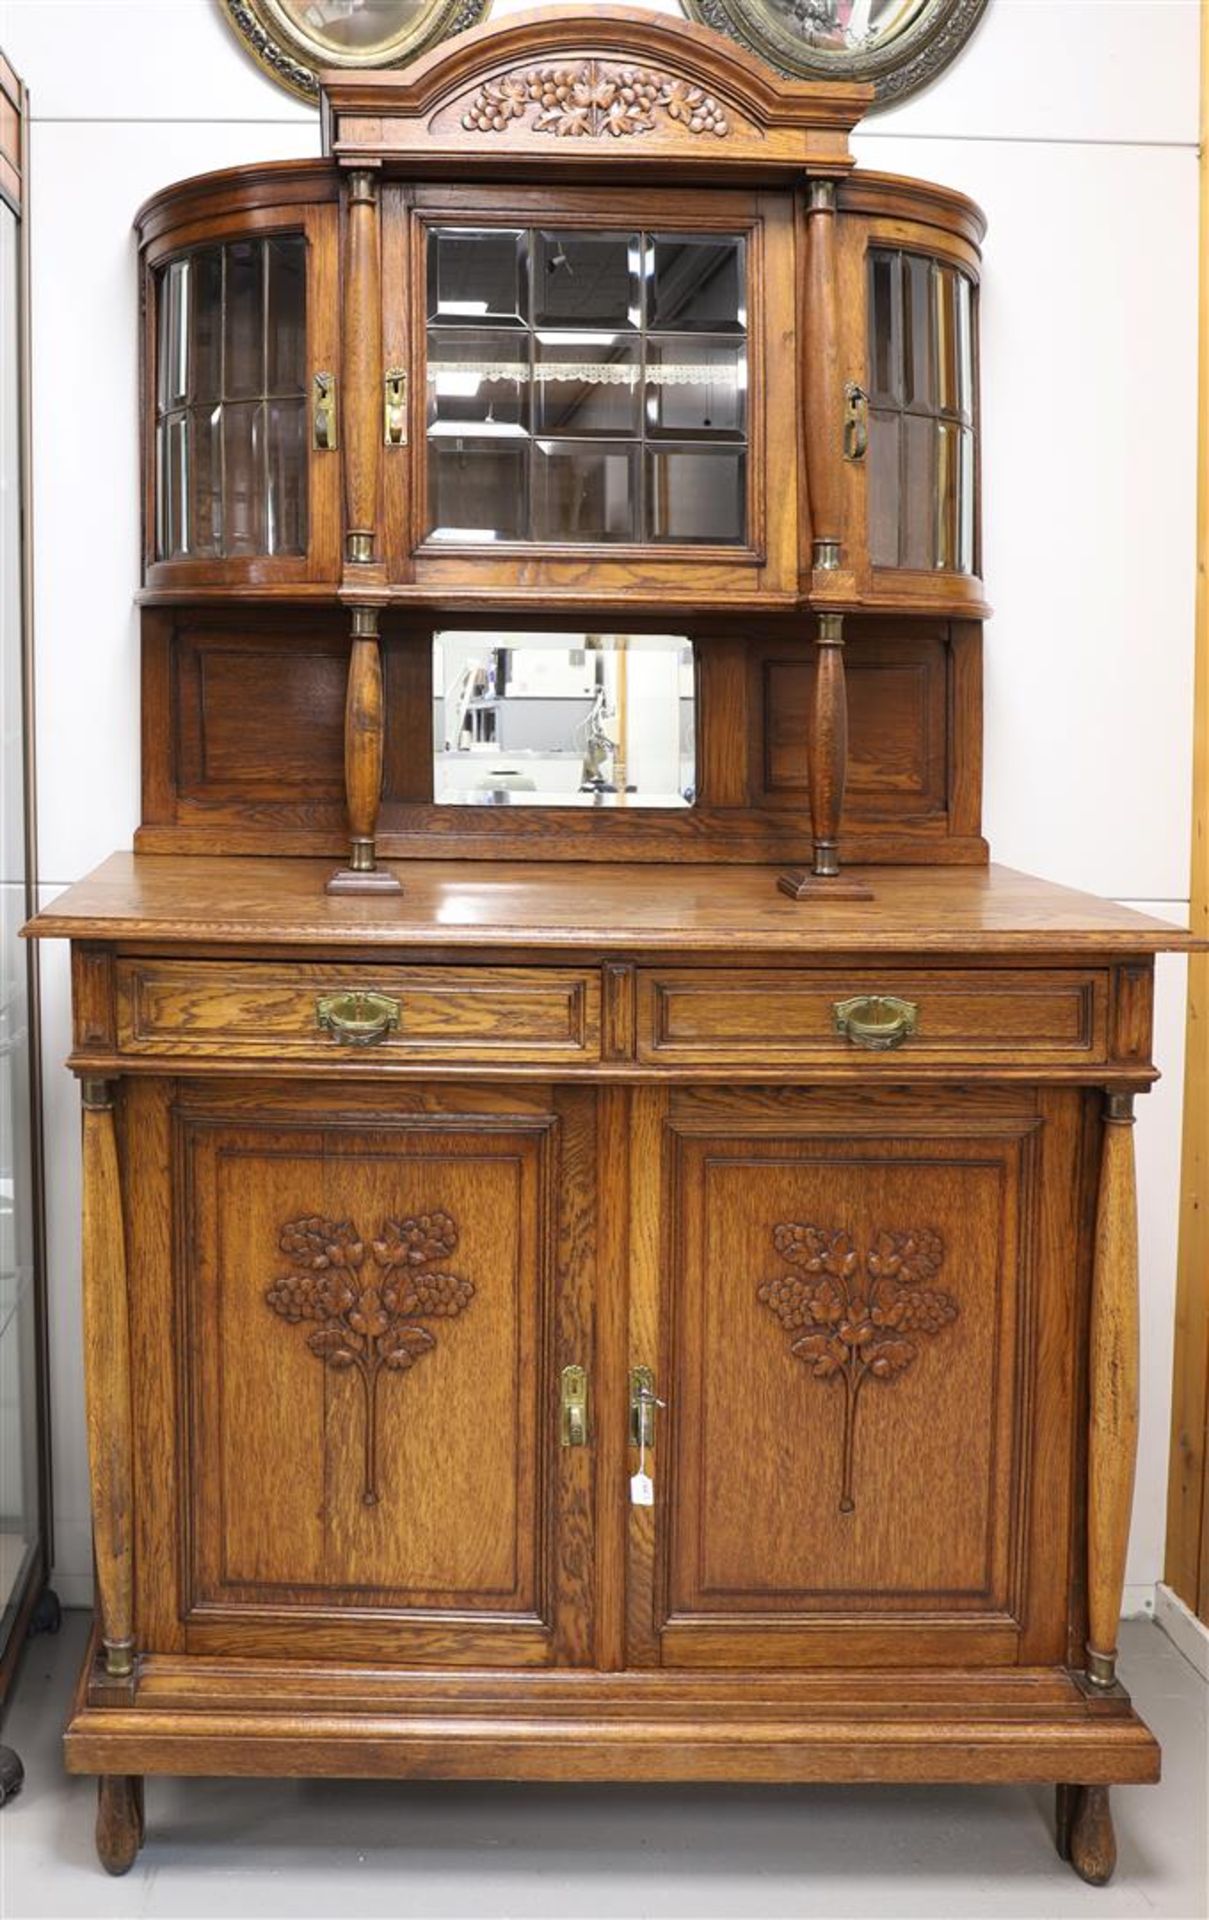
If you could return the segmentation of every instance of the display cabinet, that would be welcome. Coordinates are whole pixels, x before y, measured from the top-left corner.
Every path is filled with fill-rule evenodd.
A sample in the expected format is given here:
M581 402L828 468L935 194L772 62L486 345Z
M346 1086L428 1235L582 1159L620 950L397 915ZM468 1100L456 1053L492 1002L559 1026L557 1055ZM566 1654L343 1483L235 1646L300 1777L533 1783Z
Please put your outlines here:
M710 32L643 11L543 12L459 37L403 74L328 78L324 161L215 176L168 189L138 215L144 291L143 817L135 844L54 904L31 930L73 941L74 1053L84 1106L85 1321L98 1583L98 1628L67 1733L68 1766L100 1776L100 1857L121 1872L142 1843L142 1778L161 1772L660 1780L1053 1782L1060 1848L1090 1881L1112 1872L1109 1784L1156 1778L1159 1752L1115 1674L1138 1392L1132 1100L1150 1085L1153 955L1190 938L1139 914L991 866L982 834L977 209L955 192L854 170L847 142L868 90L784 82Z

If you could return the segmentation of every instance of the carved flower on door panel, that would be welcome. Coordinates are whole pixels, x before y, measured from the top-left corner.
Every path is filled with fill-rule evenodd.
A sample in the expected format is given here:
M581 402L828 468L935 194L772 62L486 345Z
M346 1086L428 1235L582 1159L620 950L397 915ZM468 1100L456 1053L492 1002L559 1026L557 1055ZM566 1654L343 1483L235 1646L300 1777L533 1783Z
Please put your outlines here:
M840 1380L844 1396L840 1511L852 1512L855 1428L860 1395L867 1380L892 1381L913 1366L921 1348L909 1335L935 1335L957 1318L960 1308L951 1294L929 1284L939 1273L946 1254L941 1236L932 1229L877 1230L871 1246L858 1253L849 1230L785 1222L775 1227L772 1236L776 1250L794 1270L760 1282L757 1297L795 1337L789 1349L820 1380Z
M308 1348L333 1371L356 1371L362 1382L365 1403L364 1504L377 1504L377 1390L381 1372L406 1372L437 1345L434 1335L420 1321L456 1318L469 1304L475 1292L473 1281L436 1267L455 1252L459 1231L449 1214L436 1212L383 1223L380 1238L372 1241L373 1268L365 1275L366 1248L353 1223L309 1215L282 1226L278 1243L293 1270L273 1282L264 1295L268 1306L289 1323L318 1322L307 1338Z

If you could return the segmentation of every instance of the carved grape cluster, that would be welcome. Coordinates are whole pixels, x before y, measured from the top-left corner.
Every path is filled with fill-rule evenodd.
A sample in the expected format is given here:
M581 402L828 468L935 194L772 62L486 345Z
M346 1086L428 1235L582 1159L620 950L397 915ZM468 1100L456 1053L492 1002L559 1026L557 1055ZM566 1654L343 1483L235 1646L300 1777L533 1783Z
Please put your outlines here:
M710 134L724 138L731 129L721 103L713 95L687 81L646 68L612 66L594 59L572 66L543 66L503 75L482 85L462 116L462 127L471 132L503 132L511 122L531 118L534 129L561 137L623 137L654 130L660 111L695 135Z
M884 1379L906 1370L917 1358L918 1346L903 1337L909 1333L935 1334L958 1317L958 1305L948 1292L923 1284L935 1278L945 1258L942 1237L931 1229L878 1230L862 1261L847 1230L784 1222L773 1230L774 1247L797 1271L777 1275L759 1283L758 1296L788 1332L799 1334L790 1349L819 1378L829 1378L842 1368Z

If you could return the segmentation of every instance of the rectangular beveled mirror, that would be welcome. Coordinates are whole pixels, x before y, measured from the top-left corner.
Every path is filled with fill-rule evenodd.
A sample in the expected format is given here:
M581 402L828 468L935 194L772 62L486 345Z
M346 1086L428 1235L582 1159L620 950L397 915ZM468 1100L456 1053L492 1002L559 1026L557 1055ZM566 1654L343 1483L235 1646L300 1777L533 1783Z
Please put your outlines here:
M434 798L439 805L682 808L693 804L696 776L694 661L692 643L682 636L448 630L433 636Z

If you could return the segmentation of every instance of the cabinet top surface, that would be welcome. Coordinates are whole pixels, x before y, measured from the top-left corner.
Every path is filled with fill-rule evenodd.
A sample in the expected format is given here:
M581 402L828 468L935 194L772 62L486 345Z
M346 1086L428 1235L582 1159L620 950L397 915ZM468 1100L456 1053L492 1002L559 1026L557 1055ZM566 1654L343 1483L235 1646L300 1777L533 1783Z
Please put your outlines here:
M160 856L119 853L71 888L28 925L32 937L150 944L395 949L542 949L619 954L717 952L811 957L847 953L958 954L1151 953L1200 945L1187 930L1107 901L995 865L985 869L889 868L864 869L873 899L794 902L777 892L774 870L765 867L409 862L399 868L404 894L361 898L325 894L331 862L301 858Z

